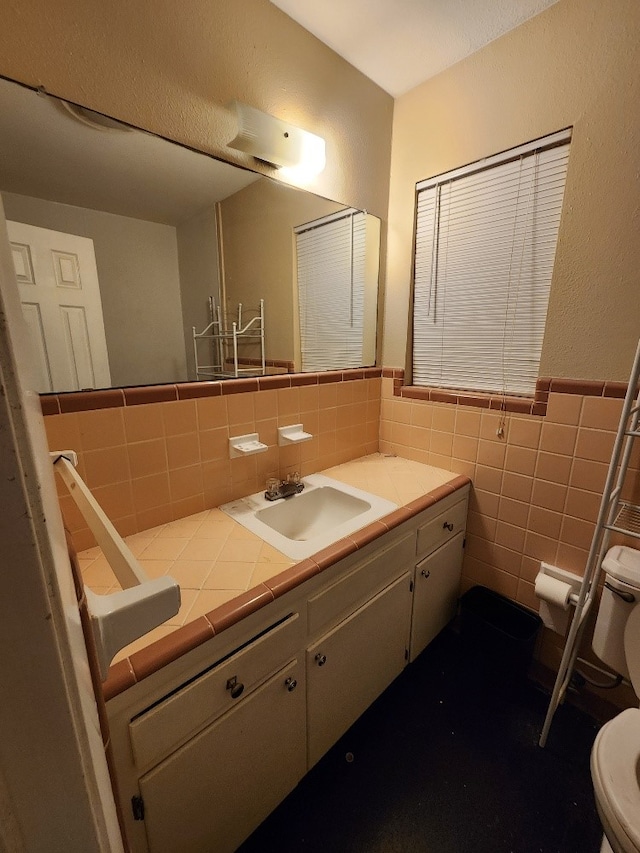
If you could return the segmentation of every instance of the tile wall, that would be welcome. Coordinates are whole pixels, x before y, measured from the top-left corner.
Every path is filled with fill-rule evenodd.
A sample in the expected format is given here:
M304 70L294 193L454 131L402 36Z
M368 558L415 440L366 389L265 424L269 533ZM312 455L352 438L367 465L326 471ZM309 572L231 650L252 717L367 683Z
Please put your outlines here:
M79 472L122 536L132 534L213 507L264 488L266 477L283 476L296 470L305 475L377 451L380 410L380 374L370 378L352 378L319 383L317 377L305 376L305 381L313 380L313 384L237 392L237 384L232 393L194 399L177 399L160 402L144 402L151 392L128 398L137 404L112 405L111 392L100 392L110 407L45 415L45 422L50 450L74 449L79 455ZM93 545L94 540L62 483L58 484L63 515L78 552ZM229 459L228 437L255 432L269 448L266 452L243 458ZM301 422L314 439L291 447L278 447L277 427ZM70 405L69 398L60 394L62 409Z
M122 392L103 392L106 408L76 411L74 395L43 402L45 411L61 412L44 417L51 450L74 448L79 454L79 471L123 536L175 520L261 489L267 477L298 470L305 475L379 450L467 475L473 480L461 592L475 584L483 584L537 611L534 584L541 560L578 573L583 573L622 405L620 382L594 389L588 383L546 380L551 390L539 392L545 400L531 404L530 412L500 412L479 398L445 403L439 393L429 400L401 396L401 371L387 370L382 380L377 372L305 376L303 385L237 392L242 386L226 385L232 392L209 397L146 402L158 389L132 389ZM78 551L90 547L95 541L60 483L62 511ZM269 451L251 457L229 460L228 437L257 431ZM564 638L545 629L535 656L554 672L559 664ZM315 437L307 443L287 448L278 448L276 427L299 422ZM634 453L627 497L640 504L640 445ZM638 548L637 539L625 543Z
M578 393L549 393L544 417L529 414L505 413L471 406L407 399L394 394L394 378L383 378L381 414L380 449L467 475L473 480L461 592L475 584L483 584L537 611L539 603L534 594L534 581L542 560L579 574L583 573L623 403L622 399ZM537 655L544 664L557 671L565 638L545 629ZM640 503L640 442L633 453L627 498ZM579 392L579 383L565 385ZM638 548L637 539L625 543Z

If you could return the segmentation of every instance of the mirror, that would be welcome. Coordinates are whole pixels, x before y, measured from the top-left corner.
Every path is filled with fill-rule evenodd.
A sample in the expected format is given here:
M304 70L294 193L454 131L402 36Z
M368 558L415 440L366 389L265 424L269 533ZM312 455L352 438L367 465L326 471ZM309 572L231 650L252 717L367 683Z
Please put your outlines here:
M23 307L36 352L42 392L151 384L301 370L335 369L374 365L380 224L375 217L221 161L7 80L0 80L0 188ZM325 313L330 307L346 325L337 337L356 340L348 352L324 352L335 318ZM330 276L338 260L348 280L344 297L336 298ZM314 254L321 242L324 256ZM258 314L263 301L263 323ZM237 332L234 350L233 323Z

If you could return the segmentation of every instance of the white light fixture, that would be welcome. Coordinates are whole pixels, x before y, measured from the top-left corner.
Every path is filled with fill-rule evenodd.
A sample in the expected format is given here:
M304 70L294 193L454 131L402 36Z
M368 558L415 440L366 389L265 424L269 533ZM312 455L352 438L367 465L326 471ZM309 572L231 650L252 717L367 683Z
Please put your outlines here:
M324 139L238 101L233 101L238 121L238 134L228 145L233 148L242 151L278 168L283 167L290 177L310 177L318 174L325 168L326 160Z

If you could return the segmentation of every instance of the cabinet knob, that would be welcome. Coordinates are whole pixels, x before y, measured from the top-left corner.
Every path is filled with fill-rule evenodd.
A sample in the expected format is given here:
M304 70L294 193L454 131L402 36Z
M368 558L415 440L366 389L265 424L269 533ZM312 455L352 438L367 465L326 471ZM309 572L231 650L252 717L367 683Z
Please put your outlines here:
M234 677L227 680L226 689L230 691L230 694L233 699L239 698L242 694L244 690L244 684L238 682L237 677Z
M297 680L291 677L288 677L285 681L285 685L287 688L288 692L292 692L297 686Z
M423 569L421 572L422 577L426 578L425 579L430 577L430 571Z
M449 523L445 521L443 524L443 529L446 529L451 532L452 530L453 532L454 527L453 523Z
M323 654L319 653L315 655L315 660L318 666L323 666L326 662L326 656Z

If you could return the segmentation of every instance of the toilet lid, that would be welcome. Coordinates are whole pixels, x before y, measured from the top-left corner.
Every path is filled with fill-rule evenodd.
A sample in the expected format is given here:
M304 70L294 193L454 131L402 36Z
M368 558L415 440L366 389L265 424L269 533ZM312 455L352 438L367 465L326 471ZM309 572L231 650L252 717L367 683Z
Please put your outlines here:
M626 661L631 683L637 696L640 696L640 602L631 611L627 619L624 635L624 645Z
M627 709L604 726L598 734L592 750L591 767L595 793L604 817L622 850L631 852L640 850L640 709Z
M635 587L640 586L640 550L620 545L616 545L609 549L603 560L602 565L606 572L610 574L617 579Z

